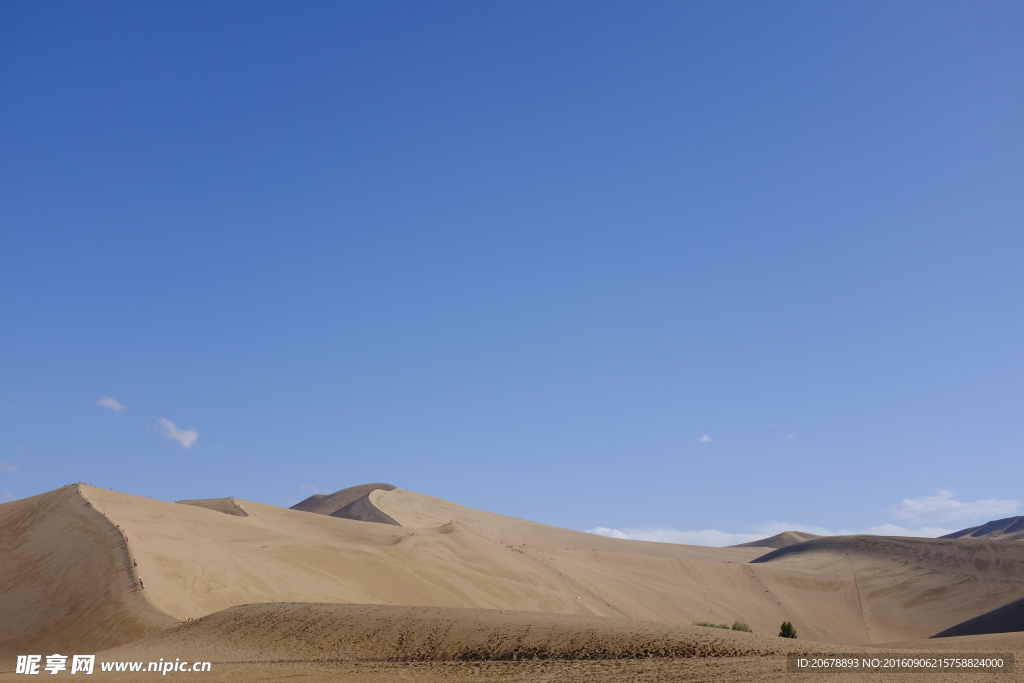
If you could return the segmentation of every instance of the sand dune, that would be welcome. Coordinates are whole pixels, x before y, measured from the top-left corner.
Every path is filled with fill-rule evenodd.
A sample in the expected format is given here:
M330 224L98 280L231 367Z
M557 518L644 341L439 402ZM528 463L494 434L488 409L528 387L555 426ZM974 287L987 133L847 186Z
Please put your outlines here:
M609 657L630 657L651 648L670 653L729 651L737 642L759 653L765 641L789 648L775 637L783 619L795 623L802 639L846 647L923 638L958 627L993 628L1016 614L1006 602L1024 596L1024 544L968 539L904 539L858 536L809 539L774 550L761 547L712 548L612 539L476 510L422 494L376 485L356 487L306 503L320 514L228 498L170 503L79 485L0 506L0 615L0 655L36 650L97 650L134 642L155 645L192 634L188 647L252 657L273 651L298 633L315 634L310 662L341 641L353 643L349 657L390 659L499 657L549 648L550 657L592 657L603 647ZM324 512L347 499L344 505L385 515L395 523L356 521ZM754 635L692 627L695 620L730 624L736 619L751 625ZM213 635L238 632L244 643ZM380 650L357 650L372 640ZM180 626L187 617L203 619Z
M290 509L325 515L330 515L377 489L388 490L394 489L394 485L383 483L370 483L346 488L331 494L315 494L291 507Z
M370 493L366 494L332 513L330 516L339 518L401 526L400 524L388 515L384 513L371 502Z
M234 498L221 498L217 499L180 500L178 503L200 507L236 516L244 517L249 515L238 503Z
M1024 540L1024 516L1019 516L991 521L983 525L964 529L942 537L947 539L960 538L967 538L995 540Z
M1006 603L1008 599L1024 595L1024 546L993 541L896 538L864 536L822 538L776 550L756 559L753 563L824 576L849 577L856 589L865 631L871 642L927 637Z
M433 661L463 661L541 659L589 660L646 657L745 656L807 651L809 645L791 640L713 628L609 618L485 610L427 607L277 603L233 607L108 653L111 658L152 659L187 650L194 657L221 662L240 662L256 660Z
M1024 631L1024 598L1021 598L978 616L960 623L939 633L935 637L940 638Z
M734 545L730 547L741 547L772 548L777 549L823 537L818 535L796 531L786 531L774 536L746 543Z
M23 652L49 648L98 650L131 641L174 625L178 621L153 605L139 588L131 566L130 546L113 523L83 497L76 486L69 486L37 496L0 505L0 653Z

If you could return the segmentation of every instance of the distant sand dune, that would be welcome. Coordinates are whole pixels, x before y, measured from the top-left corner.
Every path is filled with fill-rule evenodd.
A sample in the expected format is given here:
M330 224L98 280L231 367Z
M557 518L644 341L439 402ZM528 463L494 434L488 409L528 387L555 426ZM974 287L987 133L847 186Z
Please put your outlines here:
M331 494L315 494L291 507L290 509L325 515L330 515L346 506L376 490L392 490L397 488L391 484L381 483L370 483L346 488Z
M750 542L735 545L731 547L782 548L815 539L822 538L822 536L798 531L786 531L774 536Z
M237 500L233 498L219 498L216 499L182 500L177 502L183 504L201 507L231 515L244 517L249 515L239 504Z
M1024 540L1024 515L992 521L980 526L964 529L942 537L947 539L960 538L973 538L978 539L983 538L991 540Z
M397 526L403 526L376 507L371 501L371 492L367 494L359 498L330 514L330 516L340 518L368 522L387 524Z

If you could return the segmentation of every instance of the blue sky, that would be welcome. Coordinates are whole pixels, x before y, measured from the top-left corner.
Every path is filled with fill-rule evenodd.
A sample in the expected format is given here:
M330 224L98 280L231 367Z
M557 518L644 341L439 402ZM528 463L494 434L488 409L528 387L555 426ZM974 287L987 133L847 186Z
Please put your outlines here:
M471 506L573 528L721 543L783 526L834 531L876 529L887 523L926 534L1017 513L1024 409L1024 191L1024 10L1019 3L594 3L152 3L3 3L0 19L0 495L13 500L78 480L161 499L233 496L282 505L358 483L383 481Z

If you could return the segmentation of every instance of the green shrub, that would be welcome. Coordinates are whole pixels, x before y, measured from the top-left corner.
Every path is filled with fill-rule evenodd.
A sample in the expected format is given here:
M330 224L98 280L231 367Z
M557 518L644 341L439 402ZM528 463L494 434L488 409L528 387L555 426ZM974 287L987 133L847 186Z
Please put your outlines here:
M779 636L786 638L797 638L797 633L795 628L791 622L786 621L782 623Z
M738 631L749 632L753 632L750 628L745 622L735 621L732 626L732 630Z
M709 622L694 622L693 621L694 625L700 626L727 629L731 628L726 624L717 624Z

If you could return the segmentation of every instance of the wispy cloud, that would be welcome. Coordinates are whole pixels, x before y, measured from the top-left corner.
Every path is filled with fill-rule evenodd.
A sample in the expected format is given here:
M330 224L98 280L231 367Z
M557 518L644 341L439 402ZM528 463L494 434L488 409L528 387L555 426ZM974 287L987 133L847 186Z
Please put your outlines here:
M20 470L14 465L4 461L0 461L0 471L11 473L16 473Z
M106 408L114 412L121 412L127 409L126 407L111 397L109 396L104 396L99 399L95 405Z
M300 484L299 488L301 493L308 495L317 494L321 494L325 492L318 487L313 485L304 484Z
M589 533L615 538L692 545L721 547L749 542L773 536L784 531L801 531L823 536L868 534L882 536L920 537L933 538L951 533L953 529L934 527L928 527L913 529L890 524L879 525L863 529L843 529L833 530L811 525L773 521L754 527L752 532L723 532L716 529L696 530L691 531L666 528L634 528L620 529L601 527L585 530Z
M186 449L191 448L195 443L199 437L199 433L194 429L190 429L184 430L180 429L170 421L165 418L158 418L157 430L164 435L167 439L177 441Z
M15 499L15 494L11 491L3 491L3 502L7 502Z
M712 443L712 438L707 434L705 434L700 437L697 440L703 443Z
M622 530L603 527L596 527L585 531L595 534L613 538L671 543L689 545L712 546L722 547L756 540L763 537L757 534L749 533L729 533L716 530L684 531L672 529L660 528L626 529Z
M953 492L946 490L939 490L936 496L927 496L916 499L905 499L894 508L893 512L898 519L910 521L915 524L932 524L956 521L988 520L1015 515L1020 507L1018 501L990 499L971 502L963 502L955 500Z

